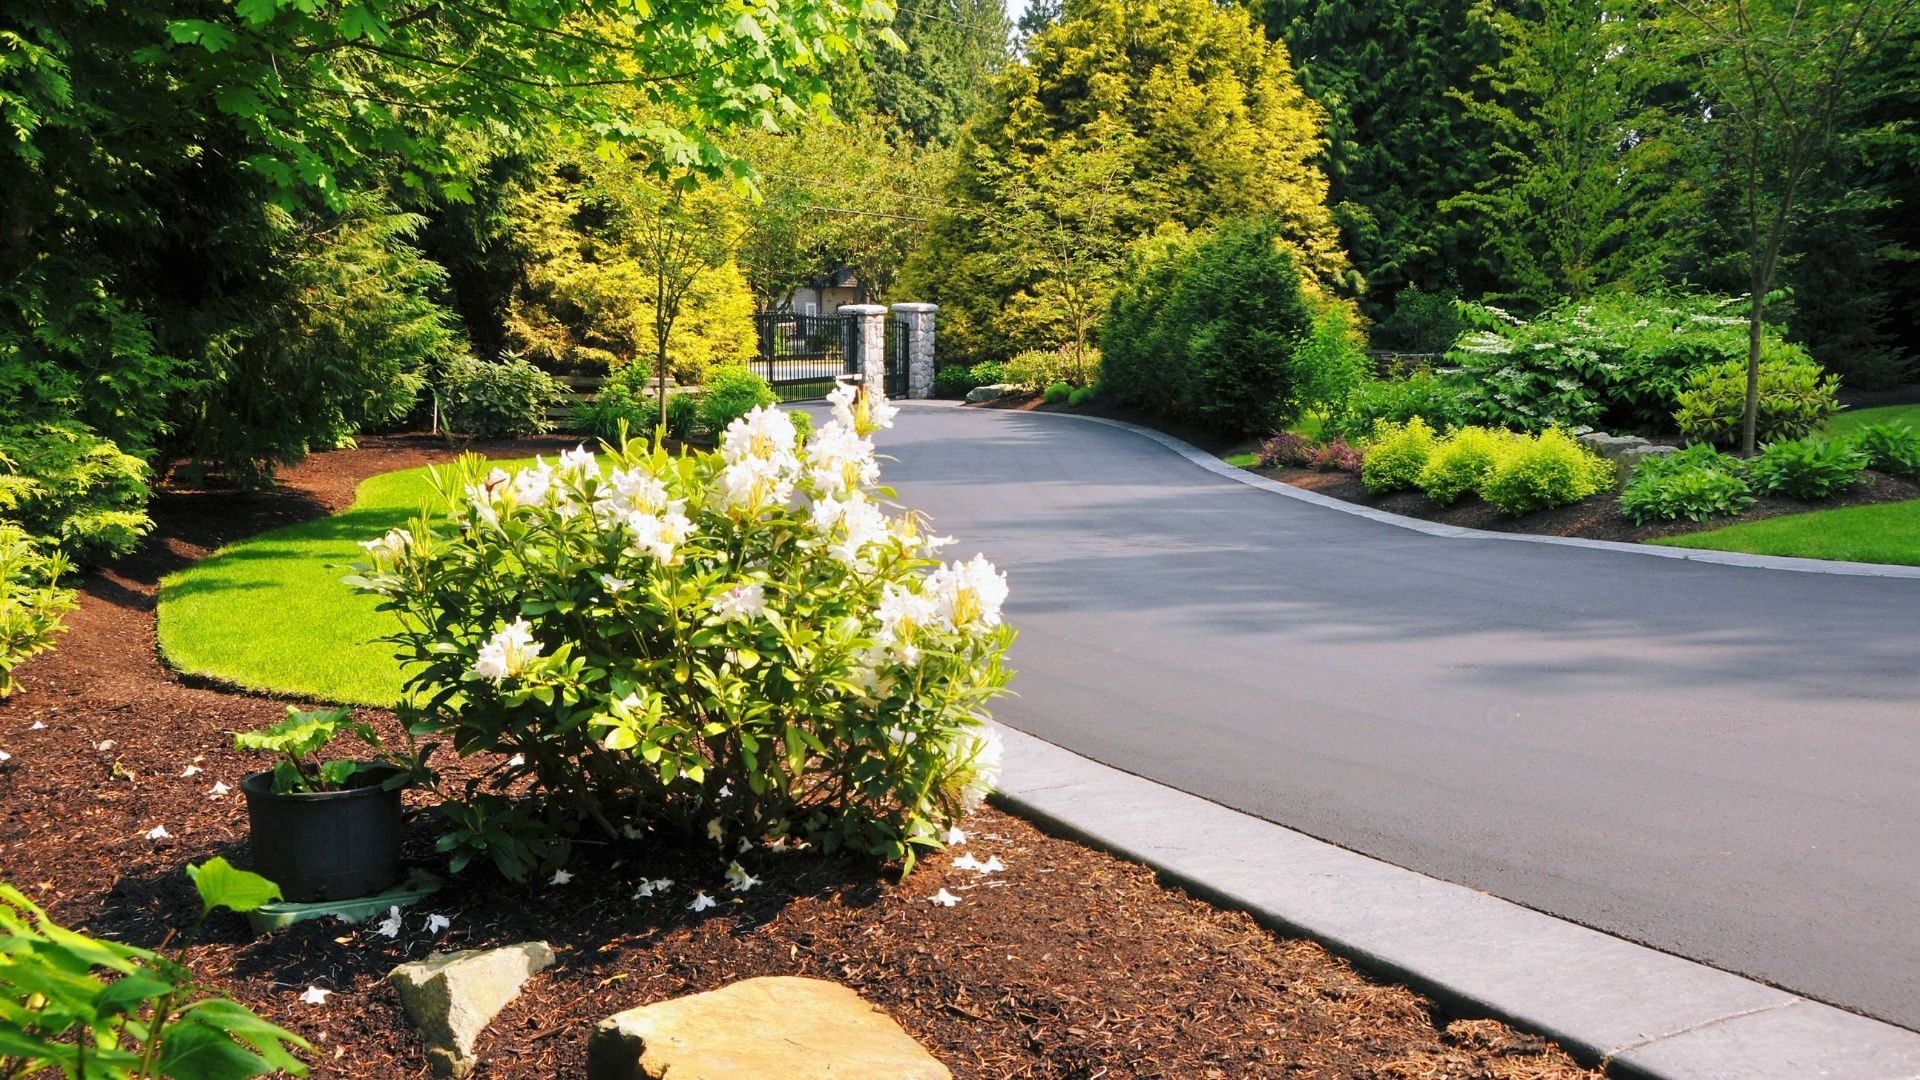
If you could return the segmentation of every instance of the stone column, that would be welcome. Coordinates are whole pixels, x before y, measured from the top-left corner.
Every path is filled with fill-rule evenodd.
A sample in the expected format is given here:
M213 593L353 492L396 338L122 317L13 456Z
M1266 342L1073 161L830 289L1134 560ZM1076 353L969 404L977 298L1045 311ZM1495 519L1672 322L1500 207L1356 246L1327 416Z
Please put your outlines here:
M935 366L935 314L938 305L930 303L898 303L891 306L898 323L897 331L905 335L907 355L907 397L913 399L931 398Z
M854 320L857 330L853 341L858 354L852 358L849 367L863 376L865 384L871 391L884 395L886 370L885 343L885 324L886 308L880 305L857 304L841 306L838 310L842 316Z

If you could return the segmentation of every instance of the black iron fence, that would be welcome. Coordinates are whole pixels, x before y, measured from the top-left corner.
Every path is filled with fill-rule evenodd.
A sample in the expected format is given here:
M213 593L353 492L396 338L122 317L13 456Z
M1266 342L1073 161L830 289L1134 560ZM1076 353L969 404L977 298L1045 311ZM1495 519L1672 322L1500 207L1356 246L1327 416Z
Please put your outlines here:
M752 369L767 381L781 401L797 401L823 397L833 388L835 377L846 371L847 358L851 353L847 319L837 315L811 315L789 312L768 312L755 315L758 348Z

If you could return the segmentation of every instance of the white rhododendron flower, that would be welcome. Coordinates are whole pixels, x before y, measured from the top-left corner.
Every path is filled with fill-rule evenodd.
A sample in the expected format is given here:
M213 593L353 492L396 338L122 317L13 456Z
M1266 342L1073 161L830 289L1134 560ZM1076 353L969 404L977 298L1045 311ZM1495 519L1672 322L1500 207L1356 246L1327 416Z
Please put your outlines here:
M775 406L758 406L729 424L721 439L721 451L725 460L732 464L752 457L767 460L792 459L797 442L797 435L789 415Z
M852 569L863 571L870 569L870 561L864 553L869 545L887 540L892 536L888 520L879 508L862 496L831 507L832 527L822 532L829 537L829 554Z
M942 836L943 843L950 847L962 845L967 842L967 834L957 825L949 828Z
M798 461L788 455L781 458L746 457L729 463L720 473L718 491L721 507L726 510L750 515L771 507L784 505L792 498Z
M838 423L850 430L855 426L853 407L858 394L858 387L850 382L839 382L826 397L833 410L833 423Z
M554 470L541 458L536 458L536 467L519 469L513 477L512 494L515 501L524 505L539 505L545 501L554 480Z
M209 790L208 795L210 799L217 800L230 793L231 788L223 782L216 782Z
M617 469L612 472L595 507L605 521L618 520L633 512L657 513L667 509L669 504L668 489L665 482L641 465L630 469Z
M561 474L569 476L589 476L597 472L598 468L595 454L583 445L577 445L575 449L563 452L559 455L557 468Z
M544 646L533 639L531 626L524 618L516 617L481 647L472 670L476 675L497 683L520 674L528 664L542 653Z
M599 575L599 581L605 591L610 595L617 595L632 587L634 583L631 579L626 579L603 573Z
M389 531L381 538L361 542L360 546L376 560L399 558L413 543L413 538L409 530L397 528Z
M702 890L697 892L692 902L688 905L689 909L697 913L711 908L717 905L717 901L707 895L706 891Z
M502 469L495 467L481 483L466 485L465 492L469 506L478 522L489 527L498 527L499 501L506 492L511 477Z
M947 629L967 633L991 628L1000 624L1002 606L1008 595L1006 580L983 555L976 555L974 559L964 564L957 561L943 566L929 577L926 589L933 599L938 618Z
M374 932L390 938L397 938L402 930L403 922L399 906L391 906L386 917L374 928Z
M835 497L845 497L877 482L881 474L872 443L854 432L851 427L836 420L816 431L807 444L808 463L807 476L819 493Z
M933 896L929 898L929 902L938 906L953 907L960 903L960 898L954 895L943 887Z
M876 386L870 389L867 402L867 426L871 429L890 429L899 412L898 407L892 405L880 388Z
M749 874L736 860L729 864L725 874L731 889L737 892L745 892L761 883L760 879Z
M184 767L180 775L182 778L189 778L202 772L202 769L197 765L190 764Z
M328 997L332 995L334 991L323 989L316 986L310 985L305 992L300 995L299 1000L302 1004L324 1005Z
M725 839L725 828L723 820L718 817L710 819L707 825L707 833L710 839L717 844L723 844Z
M986 723L980 723L963 733L953 744L956 762L969 763L970 772L962 788L962 802L969 811L978 806L997 786L1001 772L1004 746L996 728Z
M549 883L554 886L563 886L569 883L573 879L573 875L569 872L563 869L556 869Z
M713 603L713 611L724 622L747 622L761 616L766 606L764 586L757 582L747 582L734 585L716 597Z
M692 522L678 508L670 507L665 513L657 514L634 511L627 516L626 525L632 535L630 550L637 554L645 554L664 564L672 565L675 561L677 549L692 536L694 529Z
M146 839L155 841L172 838L172 835L163 824L156 826L144 835Z
M450 928L451 922L449 918L440 914L431 914L426 918L425 929L428 934L437 934Z
M954 860L951 867L956 870L970 870L984 875L1004 871L1004 867L997 855L991 856L984 862L979 861L971 853L967 853Z

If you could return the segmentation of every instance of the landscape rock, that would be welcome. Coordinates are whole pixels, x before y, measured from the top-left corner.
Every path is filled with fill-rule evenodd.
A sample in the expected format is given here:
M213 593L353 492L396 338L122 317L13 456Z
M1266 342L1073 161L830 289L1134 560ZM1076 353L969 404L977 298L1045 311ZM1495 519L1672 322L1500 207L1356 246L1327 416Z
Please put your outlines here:
M1623 455L1636 449L1648 446L1650 441L1642 437L1613 435L1605 432L1594 431L1582 434L1577 437L1579 442L1607 459L1617 461Z
M1620 455L1615 461L1620 480L1624 483L1639 464L1648 458L1663 457L1680 452L1680 447L1668 445L1649 444L1644 446L1629 449Z
M589 1040L587 1080L821 1080L951 1080L951 1074L896 1023L850 989L831 982L801 977L760 977L737 982L723 988L628 1010L603 1020Z
M395 967L386 979L397 991L404 1009L427 1042L429 1062L436 1076L460 1078L469 1074L475 1065L474 1048L479 1035L495 1015L516 997L528 978L554 963L555 954L545 942L530 942L501 948L443 953Z
M1013 384L1000 383L1002 384L990 384L976 387L968 392L965 399L969 403L976 403L995 400L1008 394L1018 391L1019 387Z

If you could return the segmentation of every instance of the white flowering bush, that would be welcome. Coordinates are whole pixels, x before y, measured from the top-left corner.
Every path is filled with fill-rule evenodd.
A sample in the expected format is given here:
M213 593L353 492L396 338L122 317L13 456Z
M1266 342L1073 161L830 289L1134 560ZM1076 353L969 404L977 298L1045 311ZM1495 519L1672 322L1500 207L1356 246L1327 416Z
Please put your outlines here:
M634 443L608 448L606 463L582 449L510 474L470 457L435 478L455 512L367 542L370 559L348 583L379 595L405 626L393 639L410 676L403 714L417 739L448 742L458 754L499 753L507 762L443 795L450 826L441 842L458 867L484 856L516 880L563 861L568 842L585 829L615 838L667 827L713 845L726 860L748 845L793 835L906 863L993 785L1000 751L982 707L1005 686L1004 576L982 557L942 564L934 555L943 545L912 512L887 512L870 433L891 423L894 407L846 389L834 395L835 417L803 442L786 412L758 407L726 428L718 451L675 456Z

